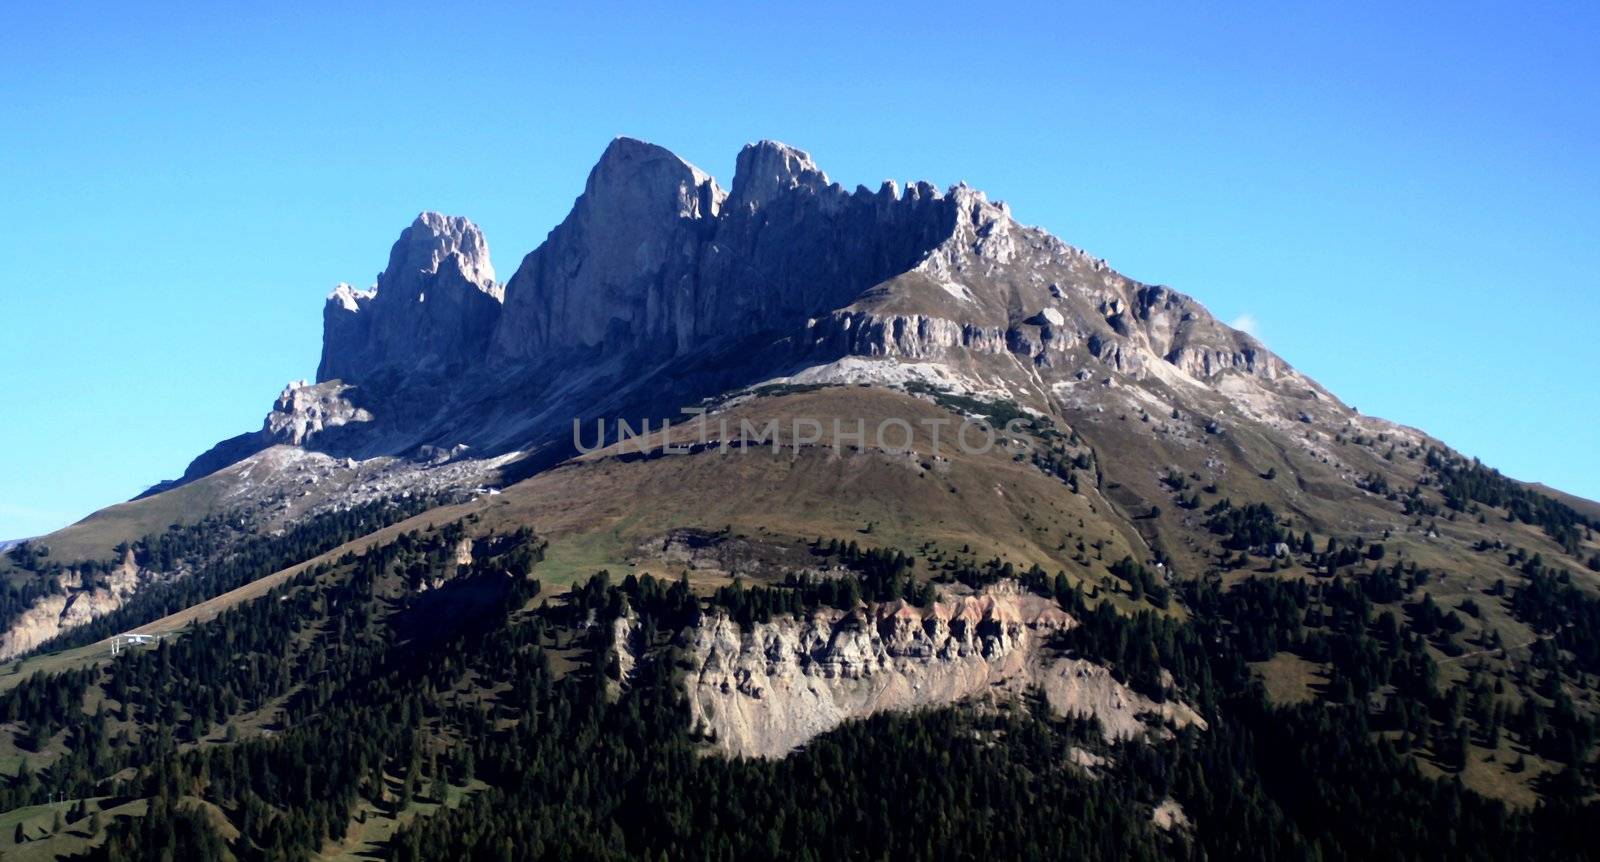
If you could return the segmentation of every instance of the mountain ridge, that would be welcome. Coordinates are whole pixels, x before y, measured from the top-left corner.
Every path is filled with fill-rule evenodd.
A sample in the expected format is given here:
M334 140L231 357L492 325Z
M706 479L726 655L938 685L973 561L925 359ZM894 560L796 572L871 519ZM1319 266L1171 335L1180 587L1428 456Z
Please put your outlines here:
M465 445L494 455L549 446L556 429L548 417L516 413L524 393L504 380L533 379L535 388L576 369L603 369L604 383L565 395L573 418L617 397L639 371L744 342L768 368L751 371L749 379L854 355L916 359L970 351L1020 355L1039 367L1062 361L1077 348L1117 372L1162 374L1157 358L1204 380L1231 369L1269 380L1293 370L1257 341L1216 321L1196 301L1163 287L1137 284L1040 230L1016 224L1007 207L960 183L942 192L923 182L847 192L824 174L804 151L768 140L745 146L730 190L663 147L620 137L606 148L569 215L502 286L495 280L481 232L466 219L425 212L403 233L374 289L337 286L326 302L323 356L311 391L281 399L260 432L233 438L195 461L178 482L188 482L279 442L358 457L407 456ZM955 279L1015 266L1018 255L1061 264L1062 283L970 287ZM495 435L475 434L472 417L449 430L458 403L424 415L418 404L501 400ZM641 396L622 406L660 413L663 406ZM713 393L689 383L680 396L692 401ZM1099 276L1091 302L1074 302Z

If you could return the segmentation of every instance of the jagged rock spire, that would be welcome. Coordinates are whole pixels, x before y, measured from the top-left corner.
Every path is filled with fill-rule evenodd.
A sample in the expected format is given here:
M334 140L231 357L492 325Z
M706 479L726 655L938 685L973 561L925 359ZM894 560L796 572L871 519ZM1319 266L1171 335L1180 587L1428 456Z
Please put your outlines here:
M769 139L746 145L738 156L731 191L726 194L708 174L663 147L621 136L608 144L565 220L528 256L505 287L496 282L482 235L468 220L425 212L400 236L373 291L341 285L328 299L320 380L447 374L486 365L490 374L517 374L548 363L615 355L646 365L717 342L761 337L798 339L859 353L924 357L952 349L1004 348L1033 366L1067 362L1066 353L1077 348L1117 371L1139 375L1160 362L1201 378L1232 369L1271 378L1280 366L1270 354L1246 344L1187 299L1144 302L1138 286L1039 230L1018 226L1004 205L961 183L944 192L925 182L846 192L803 151Z
M818 168L807 152L776 141L763 140L745 146L738 156L730 200L733 206L756 207L779 195L798 189L805 189L814 194L822 192L832 185L826 174Z
M384 368L398 367L407 372L422 367L443 370L482 360L499 316L504 289L495 279L486 241L478 227L467 219L423 211L392 246L388 265L372 290L359 290L342 283L328 296L324 311L324 344L317 380L341 379L355 383Z
M503 292L495 280L487 244L479 228L467 218L446 216L436 212L423 212L403 231L391 250L388 266L379 278L379 289L396 300L412 301L415 292L425 287L426 280L447 266L452 266L465 282L483 292L498 296Z
M702 342L787 326L842 302L874 283L906 269L950 231L955 215L934 196L898 198L864 191L850 194L831 182L804 151L770 140L747 145L738 157L732 193L725 194L709 175L664 148L629 138L617 138L607 147L566 220L526 259L507 285L505 307L490 360L518 363L553 351L581 349L683 352Z
M697 251L713 230L726 196L709 175L662 147L621 136L611 142L592 171L571 212L540 247L526 257L507 286L507 311L495 338L494 355L505 361L521 360L552 350L616 343L674 342L677 333L693 324L684 316L695 293Z

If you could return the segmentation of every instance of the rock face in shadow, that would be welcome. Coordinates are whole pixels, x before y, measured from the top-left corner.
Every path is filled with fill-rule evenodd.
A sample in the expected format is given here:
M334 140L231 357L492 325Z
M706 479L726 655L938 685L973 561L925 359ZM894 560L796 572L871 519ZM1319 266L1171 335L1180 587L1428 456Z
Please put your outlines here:
M674 342L679 329L692 333L697 251L713 231L725 195L709 176L661 147L621 137L613 141L591 173L570 214L539 248L527 256L507 286L507 310L492 347L497 360L526 360L569 348L609 345L614 349Z
M953 208L921 187L901 200L890 185L879 193L848 193L827 178L804 152L768 140L747 146L740 154L731 193L725 193L710 176L661 147L621 137L608 147L567 219L523 263L507 287L507 307L492 350L495 359L515 362L570 348L643 349L672 355L733 336L794 327L808 316L845 304L868 287L910 267L947 234Z
M324 311L324 346L317 376L318 382L338 379L355 384L388 367L408 372L421 368L462 368L482 362L501 312L503 289L495 280L487 245L479 229L467 219L425 211L403 232L391 250L389 261L373 290L359 290L342 283L328 296Z

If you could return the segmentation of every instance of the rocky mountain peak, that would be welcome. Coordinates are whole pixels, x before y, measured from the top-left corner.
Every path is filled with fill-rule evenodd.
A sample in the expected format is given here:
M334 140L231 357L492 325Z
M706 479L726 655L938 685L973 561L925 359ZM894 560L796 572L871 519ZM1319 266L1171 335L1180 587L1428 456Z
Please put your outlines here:
M658 218L714 219L726 196L710 175L663 147L628 137L617 137L610 143L589 175L584 192L575 205L575 212L582 210L586 218L608 220L632 220Z
M507 286L506 314L494 338L491 356L502 362L517 362L561 351L616 345L636 346L647 343L673 343L689 336L699 249L714 231L726 195L709 175L662 147L625 137L614 138L590 173L584 191L565 220L523 262Z
M746 145L738 155L731 191L667 148L620 136L608 143L568 215L524 261L502 291L493 281L482 236L468 220L424 212L402 235L374 293L340 288L326 311L328 342L319 379L359 383L377 369L472 372L481 359L494 375L549 374L610 359L652 368L668 358L748 340L798 353L780 361L830 361L832 353L919 359L980 355L1013 357L1027 368L1073 369L1086 360L1138 377L1172 368L1200 380L1231 370L1270 379L1283 367L1258 345L1242 342L1189 298L1132 282L1043 231L1018 224L1007 206L963 182L943 190L925 181L846 192L805 151L769 139Z
M763 140L745 146L737 157L731 198L735 206L756 208L777 196L798 189L803 189L817 195L832 185L826 174L814 163L809 154L804 151L776 141Z
M391 247L389 262L372 290L362 291L342 283L328 296L324 311L324 344L317 380L361 381L382 370L446 369L481 360L500 314L505 289L495 279L487 244L479 228L467 219L423 211Z
M328 296L326 301L330 305L337 305L343 312L357 312L377 294L375 289L359 289L346 282L340 282Z
M961 182L945 190L923 181L850 191L832 182L805 151L767 139L743 147L729 193L708 174L661 146L620 136L608 143L565 219L522 262L504 287L496 281L483 233L468 219L424 211L400 235L373 289L341 284L328 296L319 386L297 391L248 445L340 437L353 452L399 451L448 443L500 452L548 437L556 425L611 401L650 411L659 399L678 405L739 385L802 370L821 380L832 365L865 375L860 359L881 360L870 374L893 379L896 363L943 364L961 385L1044 404L1104 401L1110 373L1142 385L1191 387L1180 401L1213 389L1257 412L1294 416L1327 408L1329 422L1342 419L1342 407L1255 342L1229 329L1184 295L1128 279L1043 231L1017 223L1006 205ZM675 394L660 393L650 375L673 369ZM196 469L239 455L242 444L225 446Z
M620 136L608 144L565 220L524 260L504 289L504 303L483 354L498 368L568 360L578 352L681 354L706 342L800 328L809 317L841 307L872 286L909 269L957 232L958 213L979 232L1000 213L974 191L946 197L927 182L875 193L863 189L851 194L832 182L805 151L768 139L747 145L738 156L732 193L726 193L708 174L661 146ZM346 344L367 339L350 310L368 303L376 310L420 303L431 294L418 281L453 269L494 296L480 235L467 221L425 213L400 239L374 296L367 300L348 290L330 305L327 320L331 340ZM318 376L356 380L359 369L335 362ZM398 365L390 355L371 357L356 349L359 362ZM441 319L432 328L452 328Z
M388 267L379 277L379 290L396 299L414 300L413 289L421 287L424 280L437 275L442 266L454 266L462 279L483 292L499 298L503 292L496 282L487 244L480 229L468 219L429 211L420 213L392 247Z

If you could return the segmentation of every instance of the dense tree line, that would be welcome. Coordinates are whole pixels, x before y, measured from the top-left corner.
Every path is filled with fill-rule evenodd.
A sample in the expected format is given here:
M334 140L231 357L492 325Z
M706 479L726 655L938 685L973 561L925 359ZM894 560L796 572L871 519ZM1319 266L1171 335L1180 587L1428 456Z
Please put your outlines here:
M183 576L147 583L119 609L75 628L39 646L39 651L51 651L89 644L187 608L427 510L438 501L421 495L371 503L315 516L293 526L280 535L251 535L221 543L215 536L227 533L213 518L187 527L174 526L164 533L141 540L132 547L139 564L168 574L181 566L193 569Z
M1510 607L1515 615L1539 633L1550 636L1558 647L1570 653L1573 670L1600 675L1600 600L1575 585L1569 572L1544 566L1536 555L1522 568L1527 580L1515 589Z
M1286 535L1275 512L1264 503L1252 503L1236 508L1229 499L1222 499L1208 509L1206 525L1211 532L1222 537L1222 546L1230 550L1243 551L1272 546L1284 541Z
M1583 515L1568 505L1484 466L1476 459L1468 460L1431 446L1426 455L1426 465L1435 472L1439 489L1448 508L1466 512L1473 503L1506 509L1508 519L1538 526L1569 553L1576 554L1581 540L1600 527L1600 520Z
M462 569L452 567L450 583L436 591L405 593L401 605L385 618L381 579L404 577L417 557L439 557L439 547L456 542L461 530L451 527L426 536L416 533L303 573L258 601L247 602L148 650L132 649L106 667L31 677L0 697L0 716L24 723L22 735L46 738L63 730L66 752L40 771L25 770L0 789L0 803L7 809L61 796L129 795L166 797L176 834L185 834L183 798L205 794L174 779L185 767L197 770L199 784L223 788L213 801L259 828L261 858L282 858L296 846L312 851L331 834L323 826L347 821L356 790L319 797L317 811L282 821L305 787L307 765L346 762L314 747L328 743L353 744L355 740L323 731L301 735L298 729L348 717L350 727L386 727L396 723L382 716L339 716L339 711L378 705L421 713L421 691L395 701L385 689L370 695L363 691L388 674L411 675L414 657L434 650L409 649L401 625L415 615L427 618L425 630L435 639L471 630L476 618L467 593L486 581L490 620L500 621L538 592L526 575L543 551L526 530L488 542L490 554ZM270 741L204 746L187 755L175 756L181 745L219 736L224 722L269 707L276 708L294 730ZM268 785L240 797L223 778L258 774ZM107 698L93 711L84 710L85 691L97 684ZM433 612L442 605L470 611L452 622ZM380 733L362 744L384 748L394 741ZM338 789L331 777L312 775L313 786ZM131 853L143 839L136 831L123 833ZM135 780L106 779L133 767ZM311 748L296 753L294 741ZM259 761L231 761L249 755Z
M1170 601L1170 593L1164 575L1155 572L1136 562L1129 556L1125 556L1109 567L1110 573L1127 584L1130 597L1136 602L1147 599L1157 608L1166 609Z
M1578 813L1561 803L1520 814L1466 790L1456 781L1427 779L1403 753L1374 734L1379 728L1365 710L1270 706L1254 681L1233 638L1264 604L1275 605L1289 638L1300 637L1300 610L1313 604L1312 592L1273 594L1275 582L1261 581L1236 601L1213 586L1199 586L1196 597L1217 613L1204 623L1182 624L1148 611L1131 617L1079 605L1081 594L1064 585L1062 596L1082 617L1063 645L1109 662L1145 691L1168 685L1202 706L1214 722L1207 731L1181 730L1172 740L1122 744L1096 780L1061 766L1070 748L1103 746L1087 726L1054 718L1036 705L995 715L950 709L905 716L880 716L835 730L782 761L732 761L701 756L684 727L668 660L646 663L617 704L579 680L524 687L524 695L549 696L554 701L501 702L514 713L540 717L484 743L491 789L400 832L392 849L399 859L598 858L810 859L908 857L1082 858L1239 857L1354 859L1499 858L1509 855L1580 858L1586 852ZM1145 811L1169 794L1196 820L1192 835L1165 836L1149 828ZM629 585L590 582L589 607L639 608ZM1355 626L1364 600L1358 589L1330 601Z
M535 609L540 542L530 534L474 538L449 524L341 558L160 645L93 670L35 678L0 696L0 716L62 736L67 753L42 770L26 770L0 790L8 809L56 794L150 799L147 816L118 821L92 858L303 859L342 839L366 810L394 814L477 781L481 788L400 830L384 851L398 859L1123 858L1581 858L1588 853L1581 827L1600 812L1583 806L1593 731L1562 701L1510 710L1482 678L1441 692L1425 635L1400 625L1400 604L1417 586L1419 571L1403 566L1311 581L1248 578L1226 589L1215 579L1182 584L1186 620L1149 610L1122 614L1066 577L1033 568L1013 574L1026 588L1055 600L1078 621L1050 646L1103 663L1138 692L1193 704L1209 725L1107 744L1091 721L1054 717L1037 696L1001 709L951 708L851 722L779 761L707 758L681 699L675 634L716 605L747 619L904 595L917 563L901 552L818 542L818 552L849 565L838 578L799 577L698 598L685 579L598 575ZM1552 779L1540 809L1523 813L1422 773L1408 752L1423 751L1447 768L1458 768L1462 743L1510 732L1571 768ZM1287 650L1327 666L1329 681L1315 702L1289 708L1271 705L1248 665ZM609 622L626 613L637 618L634 672L619 680ZM1171 796L1194 823L1171 833L1151 827L1151 810ZM235 721L275 715L268 735L233 736ZM199 805L213 806L240 834L224 841ZM1071 765L1082 750L1104 758L1091 772ZM106 694L104 708L83 710L88 686ZM456 547L471 540L473 562L457 565ZM1529 592L1529 615L1553 601Z

